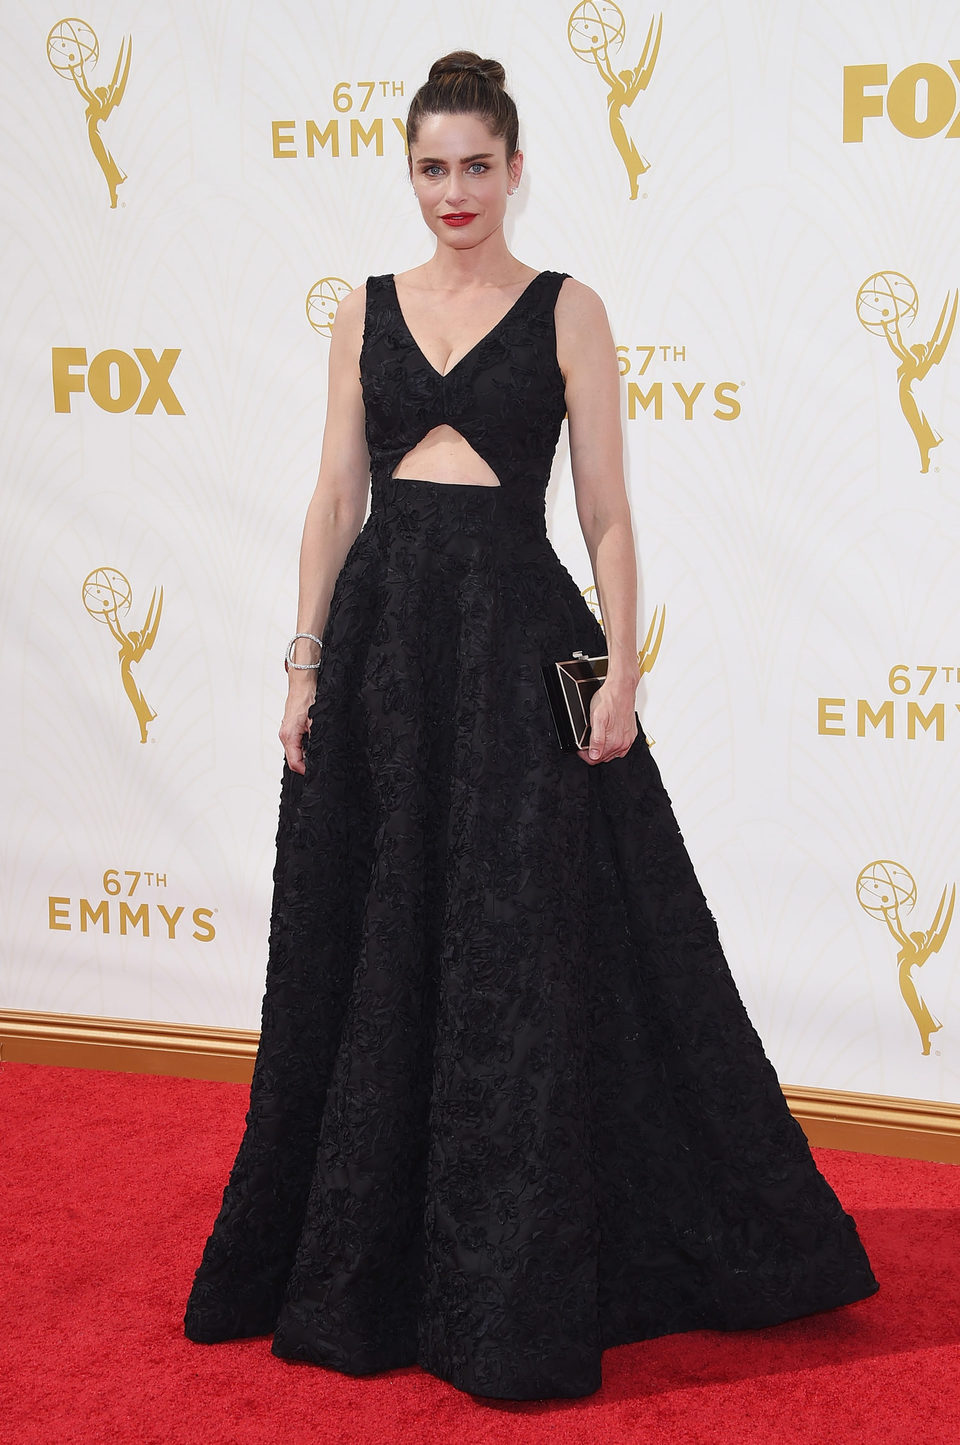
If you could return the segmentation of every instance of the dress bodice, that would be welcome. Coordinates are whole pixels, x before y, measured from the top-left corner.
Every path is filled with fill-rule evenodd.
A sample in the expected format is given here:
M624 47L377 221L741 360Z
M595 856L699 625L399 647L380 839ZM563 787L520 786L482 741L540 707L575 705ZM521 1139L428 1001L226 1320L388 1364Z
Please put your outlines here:
M542 271L531 281L504 317L444 375L426 359L403 318L392 274L367 279L365 327L359 362L373 485L391 476L400 461L433 428L446 423L458 431L491 468L504 488L514 492L513 500L541 508L565 411L564 380L557 361L554 308L565 273Z

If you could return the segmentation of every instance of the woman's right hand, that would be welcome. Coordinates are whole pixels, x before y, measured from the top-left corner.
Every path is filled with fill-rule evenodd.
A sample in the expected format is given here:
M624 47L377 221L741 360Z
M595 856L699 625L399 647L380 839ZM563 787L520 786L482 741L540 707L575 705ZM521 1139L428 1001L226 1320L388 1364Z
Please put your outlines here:
M292 771L301 774L305 773L305 763L303 745L304 735L310 732L309 710L313 702L316 688L316 672L312 669L308 672L290 674L288 693L284 714L279 733L288 765Z

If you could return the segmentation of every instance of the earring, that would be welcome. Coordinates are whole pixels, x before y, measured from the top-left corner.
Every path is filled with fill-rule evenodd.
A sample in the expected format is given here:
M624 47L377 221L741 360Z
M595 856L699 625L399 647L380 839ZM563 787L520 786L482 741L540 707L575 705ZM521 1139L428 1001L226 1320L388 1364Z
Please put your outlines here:
M512 196L516 194L517 186L512 188L508 188L508 195Z

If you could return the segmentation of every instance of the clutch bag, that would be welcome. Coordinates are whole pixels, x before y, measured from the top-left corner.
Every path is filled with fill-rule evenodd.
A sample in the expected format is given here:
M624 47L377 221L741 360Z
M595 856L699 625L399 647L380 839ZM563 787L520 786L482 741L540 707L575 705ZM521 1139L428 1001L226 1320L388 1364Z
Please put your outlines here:
M607 675L608 655L588 657L581 652L574 652L571 659L542 665L541 671L560 747L565 753L588 747L590 731L590 704L592 696L603 683Z

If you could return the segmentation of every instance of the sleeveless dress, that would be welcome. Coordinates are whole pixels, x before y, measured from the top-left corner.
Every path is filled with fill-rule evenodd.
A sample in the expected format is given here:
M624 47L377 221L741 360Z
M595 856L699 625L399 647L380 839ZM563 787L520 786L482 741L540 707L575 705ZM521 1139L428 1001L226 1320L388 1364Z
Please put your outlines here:
M262 1029L244 1135L188 1301L185 1334L200 1343L273 1333L272 1353L357 1375L416 1364L465 1391L500 1398L577 1397L598 1389L604 1348L683 1330L757 1328L864 1298L878 1288L854 1226L817 1168L743 1006L643 730L625 757L594 766L559 750L541 680L542 662L606 651L602 629L546 536L544 497L565 409L553 314L564 274L541 272L505 316L445 377L427 361L404 322L391 276L369 279L361 371L371 469L371 509L337 576L324 632L304 777L284 769ZM433 426L453 425L500 478L500 488L392 478L399 461Z

